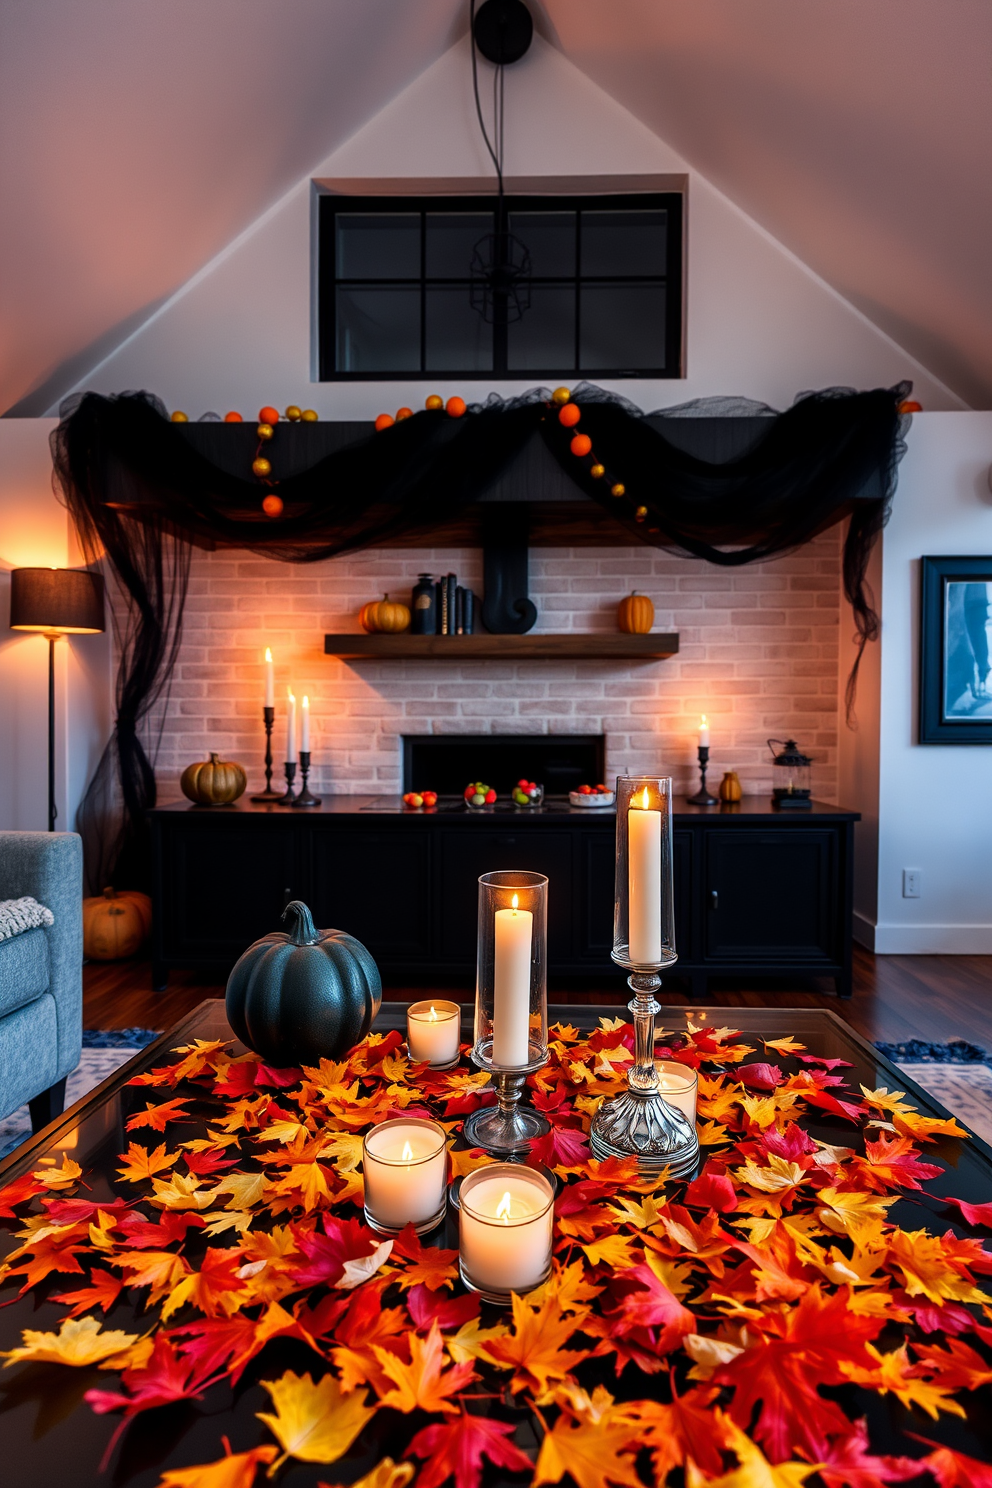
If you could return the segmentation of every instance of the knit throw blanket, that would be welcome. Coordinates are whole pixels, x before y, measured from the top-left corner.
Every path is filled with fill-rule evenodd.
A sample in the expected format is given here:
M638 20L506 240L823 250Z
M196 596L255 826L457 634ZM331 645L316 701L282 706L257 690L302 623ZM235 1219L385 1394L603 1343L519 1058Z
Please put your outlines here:
M30 929L54 925L54 917L51 911L29 895L16 899L0 901L0 942L7 940Z

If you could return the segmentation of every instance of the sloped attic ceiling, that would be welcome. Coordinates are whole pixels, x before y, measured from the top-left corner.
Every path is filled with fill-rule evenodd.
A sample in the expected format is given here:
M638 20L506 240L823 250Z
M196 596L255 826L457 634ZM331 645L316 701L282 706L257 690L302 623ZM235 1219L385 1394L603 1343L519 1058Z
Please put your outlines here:
M8 0L0 19L0 187L5 210L0 245L0 408L27 414L41 411L101 359L154 309L446 49L467 26L467 0L212 0L88 0ZM985 0L829 0L542 0L530 0L542 30L564 53L972 405L992 405L992 278L987 269L992 223L992 9Z

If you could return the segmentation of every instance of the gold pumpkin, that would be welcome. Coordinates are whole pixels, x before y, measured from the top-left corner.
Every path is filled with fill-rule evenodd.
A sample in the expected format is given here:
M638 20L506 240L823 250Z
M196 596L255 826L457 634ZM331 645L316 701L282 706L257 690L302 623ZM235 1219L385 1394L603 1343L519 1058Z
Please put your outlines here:
M221 760L216 752L211 752L209 761L193 763L183 771L180 782L183 793L193 802L200 805L225 805L234 801L244 793L247 785L246 773L240 764Z
M732 771L724 774L718 790L718 794L721 801L732 803L741 801L743 793L742 787L736 772Z
M378 628L376 623L375 614L378 608L378 601L370 601L363 605L359 614L359 622L363 630L368 633L372 633L376 632Z
M89 960L108 961L123 959L134 955L146 939L151 927L152 907L150 898L145 894L135 891L116 892L112 887L106 887L102 895L83 899L83 953Z
M618 624L621 632L629 634L647 634L651 631L654 621L654 606L649 597L635 592L621 600L618 609Z
M405 631L410 627L411 619L411 613L409 607L400 602L394 602L390 600L388 594L375 606L375 627L379 632L388 633L399 633Z

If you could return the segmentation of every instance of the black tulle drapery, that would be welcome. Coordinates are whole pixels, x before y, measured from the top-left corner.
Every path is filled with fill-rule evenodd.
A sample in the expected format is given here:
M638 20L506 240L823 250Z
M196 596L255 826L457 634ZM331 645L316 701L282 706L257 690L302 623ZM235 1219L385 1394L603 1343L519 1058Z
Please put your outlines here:
M792 550L842 518L849 518L843 561L844 591L853 608L861 651L879 628L865 576L870 551L889 513L907 418L898 411L911 385L862 392L834 389L802 395L783 413L744 400L706 399L652 416L589 384L573 390L593 452L578 459L546 389L470 407L461 419L426 410L376 434L369 426L281 425L270 447L273 475L263 484L251 472L255 433L252 427L172 424L158 400L147 394L85 395L65 412L51 439L56 477L89 560L103 562L121 594L115 733L86 794L80 816L91 884L141 885L147 871L146 811L155 801L154 771L141 735L167 687L178 653L192 546L234 546L293 563L317 561L441 523L491 488L537 435L579 488L639 540L727 566L739 566ZM755 433L727 457L707 458L685 438L688 419L748 418ZM273 521L261 508L270 486L283 501L283 513ZM593 463L605 466L605 476L592 478ZM857 670L856 662L849 684L849 713Z

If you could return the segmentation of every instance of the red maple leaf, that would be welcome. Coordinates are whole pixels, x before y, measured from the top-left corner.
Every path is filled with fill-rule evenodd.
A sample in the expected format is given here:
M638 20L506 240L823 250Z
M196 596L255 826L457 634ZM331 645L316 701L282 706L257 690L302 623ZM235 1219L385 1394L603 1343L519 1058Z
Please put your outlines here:
M412 1225L407 1225L396 1238L393 1245L392 1258L402 1258L412 1263L402 1284L411 1288L419 1283L423 1283L431 1290L437 1290L450 1285L454 1275L453 1267L458 1258L458 1250L422 1245Z
M402 1046L403 1038L399 1030L391 1030L381 1042L373 1045L366 1045L366 1064L370 1071L376 1065L381 1063L385 1057Z
M39 1182L29 1173L21 1176L0 1190L0 1218L18 1218L14 1211L18 1205L45 1191L45 1185Z
M716 1168L712 1162L707 1162L697 1177L688 1185L683 1199L687 1205L721 1213L731 1213L737 1209L737 1196L733 1183L726 1173Z
M200 1152L188 1152L183 1154L188 1172L198 1177L210 1177L237 1165L239 1158L224 1159L223 1150L205 1150Z
M825 1488L884 1488L888 1484L902 1482L919 1476L921 1463L906 1457L876 1456L871 1453L866 1420L862 1418L847 1435L832 1439L818 1466Z
M732 1072L733 1078L739 1081L748 1089L766 1092L773 1090L783 1082L784 1077L780 1066L764 1063L754 1063L740 1066Z
M160 1221L149 1221L141 1212L133 1211L120 1222L119 1227L125 1235L125 1245L135 1249L162 1248L176 1242L183 1242L188 1228L203 1229L206 1223L200 1215L188 1212L163 1211Z
M853 1068L852 1062L835 1057L830 1059L808 1054L800 1054L796 1056L801 1063L809 1065L815 1065L831 1070L842 1067Z
M617 1280L614 1294L620 1295L620 1306L608 1313L608 1323L622 1336L641 1328L660 1328L654 1344L658 1353L665 1353L676 1347L683 1337L696 1331L695 1315L683 1306L646 1263L627 1269Z
M95 1266L91 1271L90 1277L91 1285L71 1292L54 1295L50 1300L71 1305L70 1317L77 1318L95 1306L99 1306L105 1313L113 1305L123 1288L123 1282L111 1273Z
M992 1202L974 1204L955 1198L947 1196L942 1196L942 1200L945 1204L957 1206L965 1220L971 1225L992 1228Z
M921 1189L922 1182L936 1177L944 1170L939 1166L921 1161L919 1152L910 1137L899 1134L890 1140L883 1131L877 1141L865 1141L865 1159L857 1159L851 1177L852 1183L863 1184L874 1192L884 1193L895 1186L915 1190ZM992 1215L992 1204L987 1206Z
M513 1425L485 1417L469 1415L463 1408L460 1414L448 1421L426 1427L413 1438L408 1449L413 1455L427 1459L418 1479L418 1488L438 1488L449 1476L455 1479L455 1488L480 1488L483 1459L510 1472L533 1472L533 1462L508 1439L515 1429Z
M422 1283L410 1289L406 1297L408 1310L418 1332L427 1332L435 1320L442 1330L459 1328L465 1323L480 1316L481 1307L478 1294L467 1293L459 1297L448 1297L430 1289Z
M302 1070L298 1068L276 1068L262 1062L258 1067L255 1082L256 1087L273 1086L280 1088L287 1088L299 1082L302 1078Z
M125 1415L109 1442L101 1464L101 1470L105 1470L118 1440L132 1418L143 1411L185 1399L199 1399L213 1381L200 1374L190 1359L179 1355L166 1334L157 1333L152 1353L142 1369L128 1369L122 1374L121 1381L127 1393L118 1393L96 1389L86 1391L84 1397L98 1415L122 1409Z
M296 1266L293 1271L293 1279L297 1289L320 1284L333 1285L343 1276L345 1261L370 1255L379 1242L372 1231L353 1218L343 1220L326 1212L323 1218L324 1234L314 1231L309 1234L298 1234L296 1240L297 1248L306 1259L306 1263Z
M530 1139L529 1160L551 1167L575 1167L589 1160L591 1156L586 1135L581 1131L555 1124L544 1137Z
M745 1431L759 1402L761 1408L753 1433L775 1463L789 1459L798 1446L813 1460L821 1460L827 1451L829 1436L850 1432L850 1422L835 1404L819 1395L818 1386L840 1385L847 1380L840 1364L848 1362L870 1369L873 1363L864 1346L881 1332L883 1320L851 1314L843 1295L825 1296L819 1288L812 1285L795 1306L782 1313L766 1313L759 1324L763 1331L755 1342L713 1374L713 1383L735 1387L729 1415Z
M957 1451L940 1445L914 1433L907 1433L917 1440L935 1449L916 1464L918 1471L925 1468L942 1488L992 1488L992 1466Z
M131 1212L126 1201L120 1197L102 1202L55 1195L42 1202L53 1221L60 1225L69 1224L88 1223L95 1218L98 1211L110 1214L125 1215Z
M212 1087L213 1094L236 1099L247 1096L254 1091L256 1084L256 1076L261 1065L258 1060L252 1058L232 1063L217 1076Z
M771 1129L756 1135L754 1145L766 1154L771 1153L791 1161L799 1161L804 1157L815 1153L818 1149L816 1142L797 1123L792 1122L781 1132Z
M816 1106L844 1119L854 1122L858 1120L864 1108L861 1103L856 1104L843 1101L832 1095L829 1091L804 1088L802 1092L802 1098L808 1104Z
M190 1362L196 1377L207 1377L219 1373L229 1374L232 1385L236 1385L244 1368L255 1352L256 1324L243 1313L236 1313L228 1318L207 1319L173 1328L167 1336L171 1339L180 1339L179 1349Z
M894 1306L911 1314L918 1327L925 1333L941 1332L951 1336L974 1330L979 1333L980 1329L969 1309L962 1304L946 1301L941 1305L937 1305L924 1296L911 1297L905 1291L897 1289L890 1293ZM985 1341L992 1342L992 1329L988 1329Z

